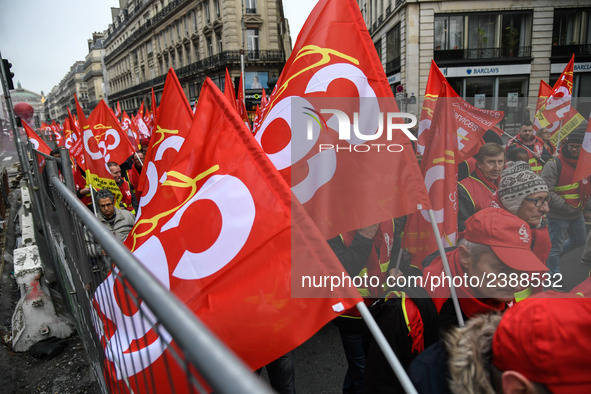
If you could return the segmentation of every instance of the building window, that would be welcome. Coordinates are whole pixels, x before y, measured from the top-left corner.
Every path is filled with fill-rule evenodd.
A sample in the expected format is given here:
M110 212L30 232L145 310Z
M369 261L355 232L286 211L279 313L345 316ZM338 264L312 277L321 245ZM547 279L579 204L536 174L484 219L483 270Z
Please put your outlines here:
M210 13L209 0L205 0L203 4L204 6L204 12L206 23L210 23Z
M389 75L400 71L401 46L400 37L400 24L396 24L391 30L386 33L386 74Z
M256 0L245 0L244 5L245 3L245 13L250 14L256 14L257 12L257 7Z
M457 15L452 16L441 16L435 17L434 45L436 50L457 50L463 48L463 16Z
M178 20L176 22L177 40L180 41L181 39L181 22L182 21Z
M451 61L475 59L488 59L514 57L529 57L531 52L531 30L532 12L507 12L502 14L484 13L476 13L460 15L436 15L434 30L434 60L438 62L450 60Z
M495 23L496 15L472 15L468 21L468 48L474 49L475 48L481 49L486 48L491 48L495 47Z
M219 0L214 0L214 7L216 15L216 18L220 18L221 16Z
M505 14L502 16L501 37L501 56L507 57L522 56L527 56L529 55L523 52L523 48L528 47L531 40L528 14L513 13L509 14Z
M259 59L259 29L247 29L247 41L248 59Z
M580 45L591 44L591 9L567 9L565 10L555 10L554 16L553 37L553 46Z
M197 32L197 14L195 10L193 10L192 12L191 10L192 19L192 23L193 31L196 32Z
M189 36L189 32L188 21L189 18L186 14L184 17L183 15L183 20L185 31L185 36Z
M374 43L376 51L378 55L378 57L381 63L382 55L382 41L381 39Z
M209 57L213 55L213 50L212 41L211 37L207 37L206 40L207 52L207 56Z
M218 53L221 53L223 50L222 35L220 33L216 33L216 39L218 47Z

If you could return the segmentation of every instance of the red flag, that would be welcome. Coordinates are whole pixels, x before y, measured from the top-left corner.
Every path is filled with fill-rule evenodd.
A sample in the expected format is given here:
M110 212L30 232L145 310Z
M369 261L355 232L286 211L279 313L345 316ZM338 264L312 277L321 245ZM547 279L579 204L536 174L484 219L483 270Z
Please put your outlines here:
M116 206L119 207L119 203L122 198L122 194L111 173L96 140L91 127L88 124L83 127L83 139L86 170L86 179L87 183L96 190L105 189L109 189L115 196L116 201Z
M50 128L55 141L57 146L64 146L64 141L62 136L59 132L60 128L56 123L54 119Z
M127 136L123 131L120 124L109 109L109 108L102 99L89 116L88 122L91 127L99 148L106 163L111 162L115 162L119 164L123 163L134 153L136 148L132 145Z
M139 143L140 139L139 134L135 128L135 126L129 117L125 110L121 117L121 127L123 131L127 134L128 138L134 147L139 147Z
M243 76L241 72L241 74L237 98L236 100L237 106L237 110L239 115L249 130L251 129L247 110L246 110L244 93Z
M551 127L555 129L551 137L551 142L554 146L558 146L559 141L564 138L586 119L571 106L573 80L574 60L574 53L571 59L554 85L548 97L536 113L537 120L540 127Z
M160 174L167 169L170 163L174 158L176 149L180 148L180 141L184 140L191 126L193 118L193 113L191 107L177 78L173 68L169 68L157 115L156 122L156 126L144 159L144 169L141 174L139 183L138 190L143 191L147 173L151 171L159 171ZM140 200L140 210L142 205L146 200ZM167 149L171 147L175 149Z
M29 141L32 145L34 149L45 154L49 155L51 152L51 148L47 144L26 122L22 122L24 128Z
M151 134L144 120L143 116L139 114L139 111L134 117L132 121L135 128L139 133L140 134L140 138L145 139L150 139Z
M538 113L550 95L552 91L552 87L551 87L544 81L540 79L540 83L538 97L536 105L536 109L535 113L538 114ZM541 128L539 120L537 117L534 117L533 125L536 133ZM558 122L547 127L553 131L557 129L555 128L559 126L559 122Z
M444 246L454 246L457 239L457 168L458 164L473 154L478 147L486 130L494 127L503 117L503 112L480 109L472 106L458 96L447 82L443 81L437 100L429 130L429 142L426 146L421 165L421 169L433 208ZM405 230L403 244L413 256L412 264L419 266L427 255L437 250L437 244L427 212L421 211L410 215Z
M452 118L444 112L451 109L450 100L441 98L450 94L448 90L448 84L444 82L439 93L429 130L429 143L426 145L421 164L421 170L425 180L436 219L443 241L444 247L454 246L457 239L457 201L453 198L457 193L457 166L459 162L457 158L458 152L456 133L448 131L454 130L455 125ZM412 255L412 264L420 267L424 258L437 249L436 241L427 212L421 211L409 216L404 232L403 247L407 248Z
M290 288L293 283L290 272L291 244L299 245L306 253L310 268L317 272L343 272L342 267L313 224L296 205L293 214L299 218L292 221L290 189L278 174L218 88L207 77L200 95L199 106L190 132L183 138L168 167L148 175L150 203L144 206L141 215L125 242L139 260L174 294L182 301L228 346L253 369L263 366L302 343L345 308L357 301L353 298L319 299L292 298ZM111 274L97 290L94 303L104 328L99 333L106 349L107 371L114 371L109 378L119 387L126 378L135 392L170 392L169 382L180 383L173 391L186 391L184 373L176 364L167 360L174 343L168 335L154 339L152 324L144 324L145 330L130 336L119 334L118 329L125 330L125 321L135 318L126 306L129 301L121 296ZM150 379L144 379L143 369L150 365ZM165 367L171 371L172 380L163 372ZM116 363L127 365L127 369L116 368ZM348 289L345 294L355 295L353 289ZM160 112L166 103L163 98Z
M224 94L228 101L233 104L233 108L237 111L238 109L236 105L236 99L234 91L234 86L228 70L226 67L225 79L224 88Z
M156 116L157 110L157 104L155 96L154 90L155 89L151 88L151 111L154 117Z
M136 115L137 117L138 115L143 118L144 114L144 102L143 100L138 111Z
M295 195L327 239L341 233L411 213L420 205L427 210L430 206L408 135L400 129L394 129L390 136L384 131L378 139L358 138L340 139L342 133L353 130L355 114L346 114L349 120L341 129L341 123L336 115L327 118L316 105L326 104L331 108L348 105L363 124L365 136L377 137L381 114L398 113L398 108L358 6L354 0L320 0L304 25L262 117L262 123L255 136L279 171L291 185ZM387 151L394 146L398 146L397 153ZM356 153L367 147L371 150L365 153ZM307 132L306 126L311 126L312 133ZM309 133L317 140L309 140Z
M121 112L120 103L118 100L116 109L115 114L116 118L117 117L121 116Z
M70 137L69 141L66 138L66 146L69 150L70 154L76 161L78 165L83 171L87 170L85 159L83 139L77 125L76 121L69 108L68 109L68 117L66 118L69 127L68 134ZM64 133L66 134L66 130Z
M575 173L573 178L573 182L581 180L591 175L591 117L588 122L581 150L579 156Z
M262 92L261 101L261 108L263 108L267 105L268 101L268 98L267 98L265 89L263 88Z
M432 60L423 102L418 130L417 153L423 154L430 137L430 131L433 117L433 113L435 109L437 100L442 84L447 81L445 77L433 60Z

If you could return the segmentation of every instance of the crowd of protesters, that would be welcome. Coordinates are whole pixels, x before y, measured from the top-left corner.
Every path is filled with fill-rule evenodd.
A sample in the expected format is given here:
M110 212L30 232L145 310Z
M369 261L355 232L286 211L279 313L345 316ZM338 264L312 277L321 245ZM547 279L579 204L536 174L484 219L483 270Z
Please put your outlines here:
M496 142L486 142L475 156L461 165L467 170L460 171L458 186L458 226L460 233L457 245L446 250L446 259L453 277L482 278L488 280L466 281L454 287L459 300L456 308L449 286L360 289L383 333L420 393L567 392L591 392L591 359L588 355L590 343L586 337L591 324L588 278L576 278L580 284L573 289L567 288L560 270L559 257L585 244L586 236L585 222L591 222L591 190L588 178L578 181L573 178L584 135L584 129L576 129L555 148L549 140L549 131L541 128L535 136L532 122L525 120L514 138L504 146ZM394 269L401 244L396 219L335 237L329 243L350 275L377 275L383 279L389 275L420 275L423 280L444 275L444 262L437 252L429 256L417 268L403 258L398 270ZM348 311L335 320L340 332L348 364L343 393L390 393L404 390L382 351L356 311ZM579 263L591 265L591 235ZM568 341L571 337L583 342L580 347ZM458 313L467 324L461 328Z
M465 282L455 288L459 299L456 307L449 286L389 288L385 287L358 288L392 348L420 392L430 393L467 392L591 392L591 359L587 353L591 346L586 337L591 324L588 280L580 278L581 285L569 292L562 279L559 262L562 255L587 243L579 263L591 265L591 235L587 239L585 223L591 221L591 189L588 178L577 182L572 179L583 140L584 130L574 130L557 149L550 143L547 129L540 129L536 136L531 121L524 121L515 137L503 146L500 139L483 144L478 154L460 165L458 184L458 227L460 235L456 246L446 250L445 256L453 277L486 278L477 285ZM399 256L405 218L396 218L338 236L327 241L350 276L377 276L384 285L389 276L411 275L426 278L444 275L444 260L437 252L429 256L418 266L412 266L405 250ZM333 321L338 328L348 365L343 387L343 393L379 393L402 392L403 388L357 310L352 308ZM123 164L109 163L109 168L123 196L116 210L114 194L107 190L91 190L79 171L73 171L79 197L92 208L93 197L98 207L97 216L122 241L131 228L141 194L138 188L145 150L140 149ZM293 352L266 366L272 385L280 393L295 393ZM564 338L579 337L583 345L575 347ZM459 328L459 315L468 324ZM529 278L525 281L510 281L509 278ZM544 361L527 363L537 358Z

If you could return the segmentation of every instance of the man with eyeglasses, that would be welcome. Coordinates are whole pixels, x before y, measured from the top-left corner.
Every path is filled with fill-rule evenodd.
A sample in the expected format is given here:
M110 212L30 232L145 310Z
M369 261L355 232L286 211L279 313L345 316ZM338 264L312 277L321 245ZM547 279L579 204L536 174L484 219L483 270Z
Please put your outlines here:
M518 161L510 164L501 174L498 189L491 205L506 210L522 219L530 226L532 233L532 250L541 261L546 261L550 251L551 245L545 217L549 210L548 203L548 186L530 167L526 162Z
M549 211L548 215L549 221L549 229L552 246L547 262L548 267L552 273L559 273L559 257L584 244L586 237L584 217L591 214L590 210L591 206L591 189L589 177L582 180L573 179L584 136L584 129L577 129L570 134L561 148L558 156L547 163L541 174L542 179L546 182L550 191Z

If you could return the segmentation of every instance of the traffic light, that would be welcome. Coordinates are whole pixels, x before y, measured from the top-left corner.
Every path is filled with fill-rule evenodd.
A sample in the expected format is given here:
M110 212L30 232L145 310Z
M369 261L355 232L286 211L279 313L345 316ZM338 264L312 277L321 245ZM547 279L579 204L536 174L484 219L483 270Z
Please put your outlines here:
M12 65L7 59L2 59L4 72L5 72L5 76L7 81L9 91L10 90L14 90L13 80L14 74L10 69L11 69Z

